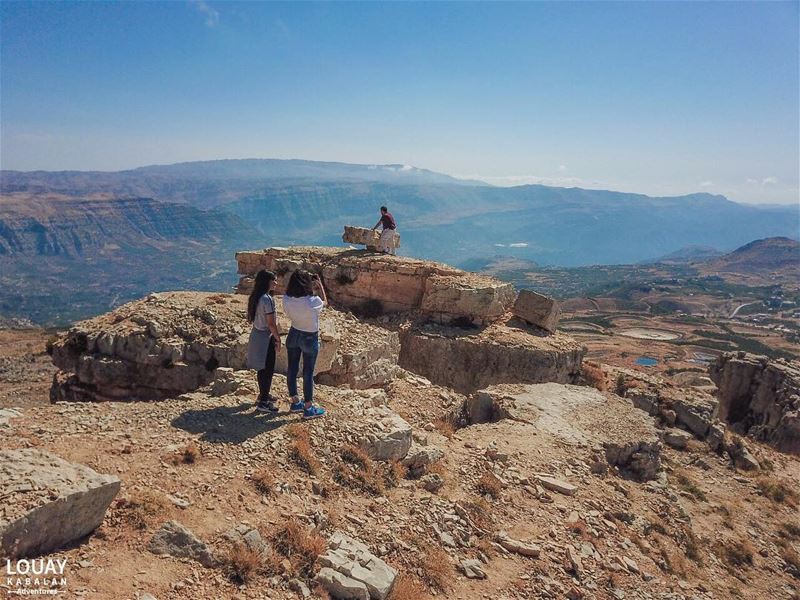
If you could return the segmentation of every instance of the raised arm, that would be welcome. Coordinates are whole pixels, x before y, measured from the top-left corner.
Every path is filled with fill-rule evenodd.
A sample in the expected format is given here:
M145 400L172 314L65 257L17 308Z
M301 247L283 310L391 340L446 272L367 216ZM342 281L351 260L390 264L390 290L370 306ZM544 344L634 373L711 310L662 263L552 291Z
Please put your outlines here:
M318 291L319 295L323 302L326 306L328 303L324 286L318 274L314 274L314 281Z

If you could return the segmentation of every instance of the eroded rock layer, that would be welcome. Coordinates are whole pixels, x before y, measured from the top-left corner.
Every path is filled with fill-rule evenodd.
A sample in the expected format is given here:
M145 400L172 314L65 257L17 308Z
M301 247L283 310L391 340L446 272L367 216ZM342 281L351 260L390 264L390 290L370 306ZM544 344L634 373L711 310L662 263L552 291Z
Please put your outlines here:
M490 277L466 272L444 264L410 258L385 255L366 251L319 247L294 247L290 248L268 248L262 251L237 252L238 272L244 276L237 289L246 294L252 286L252 276L263 268L278 274L278 291L282 293L290 275L296 269L301 268L320 273L330 298L334 305L368 316L397 312L417 311L441 322L449 322L456 319L485 323L501 318L512 306L516 296L513 286Z
M497 383L539 383L550 382L569 383L574 381L579 374L585 349L573 339L563 334L539 335L535 328L512 327L503 323L496 323L484 328L466 329L430 324L410 327L401 331L400 365L404 368L424 376L436 383L467 393Z

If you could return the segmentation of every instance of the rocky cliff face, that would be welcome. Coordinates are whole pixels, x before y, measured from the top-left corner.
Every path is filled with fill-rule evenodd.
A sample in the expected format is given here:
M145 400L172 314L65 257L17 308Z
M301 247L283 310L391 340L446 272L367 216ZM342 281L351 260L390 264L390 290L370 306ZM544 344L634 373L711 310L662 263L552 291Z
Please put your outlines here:
M710 368L711 377L718 387L719 406L718 410L719 418L729 423L733 429L769 443L782 451L800 454L800 366L795 362L771 361L764 357L738 352L721 355Z

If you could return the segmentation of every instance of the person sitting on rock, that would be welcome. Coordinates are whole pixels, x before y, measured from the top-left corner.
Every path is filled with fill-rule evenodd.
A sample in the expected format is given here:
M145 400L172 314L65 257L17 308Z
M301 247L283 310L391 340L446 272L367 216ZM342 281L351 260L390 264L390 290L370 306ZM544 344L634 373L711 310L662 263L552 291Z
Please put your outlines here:
M389 213L386 206L380 206L381 217L372 229L376 230L379 225L383 226L379 241L379 251L383 253L395 254L395 249L396 223L391 213Z
M324 416L326 410L313 404L314 380L314 370L320 346L319 337L319 317L327 300L324 288L318 275L302 270L297 270L291 276L283 300L284 313L292 322L286 341L288 359L287 376L288 389L291 400L290 412L303 413L303 419L311 419ZM303 361L303 400L298 399L297 380L301 356Z
M261 270L256 275L253 289L248 300L247 317L252 326L248 344L247 359L247 367L257 371L259 394L256 407L256 411L274 413L278 411L275 398L270 394L276 359L276 353L280 351L281 340L277 325L275 314L275 304L271 294L275 286L276 275L272 271Z

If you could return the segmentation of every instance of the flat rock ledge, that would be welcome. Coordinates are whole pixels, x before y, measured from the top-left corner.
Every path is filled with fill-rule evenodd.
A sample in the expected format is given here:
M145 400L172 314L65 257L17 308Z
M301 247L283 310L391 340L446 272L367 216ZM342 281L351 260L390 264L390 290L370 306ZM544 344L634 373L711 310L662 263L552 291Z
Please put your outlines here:
M116 476L99 474L87 466L69 462L53 454L35 449L0 450L0 552L0 557L15 558L38 556L58 549L84 537L101 525L108 507L119 492L121 483Z

